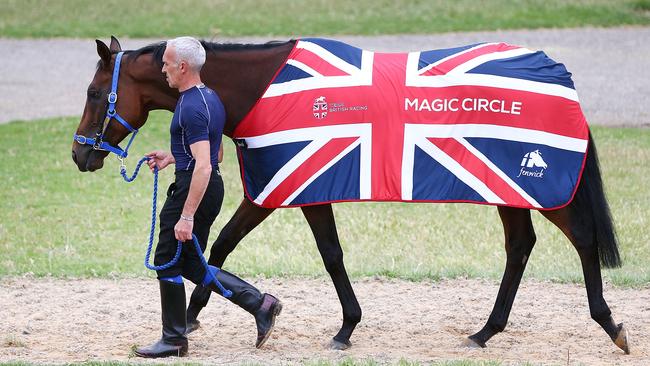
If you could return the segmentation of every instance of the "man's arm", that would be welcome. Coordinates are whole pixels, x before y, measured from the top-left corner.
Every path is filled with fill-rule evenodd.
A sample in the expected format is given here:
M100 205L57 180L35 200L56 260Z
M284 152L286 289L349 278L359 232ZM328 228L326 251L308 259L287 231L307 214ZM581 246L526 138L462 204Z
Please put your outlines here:
M210 143L206 140L201 140L190 145L190 149L195 160L195 164L188 195L183 208L182 215L175 227L175 235L177 240L187 241L192 239L193 223L193 217L204 195L210 179L212 169L210 157Z

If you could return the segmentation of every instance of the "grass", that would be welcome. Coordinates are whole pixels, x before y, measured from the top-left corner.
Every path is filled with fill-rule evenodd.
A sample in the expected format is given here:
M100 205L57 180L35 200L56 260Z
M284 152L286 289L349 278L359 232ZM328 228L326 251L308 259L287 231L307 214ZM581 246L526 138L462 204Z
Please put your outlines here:
M109 157L103 169L94 173L80 173L70 158L71 137L78 123L76 118L58 118L31 122L16 122L0 126L0 173L5 183L0 196L0 275L71 276L136 276L151 275L142 264L148 239L152 183L151 175L146 171L132 184L124 183L118 173L118 162ZM354 277L377 275L415 280L466 277L500 278L505 263L501 225L494 207L463 204L337 203L334 208L348 272ZM647 164L650 160L650 129L614 129L598 127L593 129L599 149L605 182L614 216L617 222L624 268L604 272L609 281L623 286L640 286L650 282L650 232L650 186L646 183ZM245 276L321 276L326 275L311 232L299 209L280 209L244 239L228 259L224 268ZM538 279L565 282L581 282L582 276L578 256L568 241L538 213L533 213L538 242L529 262L526 276ZM233 144L227 141L223 169L226 191L223 209L211 231L213 240L243 198ZM139 156L147 151L168 145L169 112L155 112L134 143L128 165L131 172ZM170 168L160 173L161 189L163 193L174 175Z
M26 347L26 345L23 341L12 334L5 336L1 346L7 348L11 347L16 348L22 348Z
M354 34L362 35L416 33L428 33L506 29L597 26L604 27L623 25L650 25L649 1L645 0L545 0L492 0L479 4L473 0L442 1L340 0L297 1L289 0L262 1L250 0L229 1L225 0L182 0L174 1L142 0L137 2L126 0L107 0L96 2L81 0L50 0L45 3L39 0L2 0L0 4L0 37L91 37L104 38L111 34L121 37L168 37L187 34L203 37L244 36L288 36Z

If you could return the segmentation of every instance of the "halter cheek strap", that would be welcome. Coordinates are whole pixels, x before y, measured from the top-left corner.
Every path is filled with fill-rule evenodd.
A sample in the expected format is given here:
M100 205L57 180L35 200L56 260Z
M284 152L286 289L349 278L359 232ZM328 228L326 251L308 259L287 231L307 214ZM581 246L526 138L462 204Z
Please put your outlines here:
M77 143L82 144L92 145L95 150L109 151L117 155L121 159L128 157L128 150L138 132L138 129L133 128L125 119L118 114L115 108L117 100L117 91L122 57L124 52L119 52L116 57L112 78L111 91L108 95L108 105L101 132L98 131L95 137L87 137L82 135L74 134L73 138ZM122 149L118 146L114 146L103 140L106 131L111 120L115 119L119 123L123 126L132 134L125 149Z

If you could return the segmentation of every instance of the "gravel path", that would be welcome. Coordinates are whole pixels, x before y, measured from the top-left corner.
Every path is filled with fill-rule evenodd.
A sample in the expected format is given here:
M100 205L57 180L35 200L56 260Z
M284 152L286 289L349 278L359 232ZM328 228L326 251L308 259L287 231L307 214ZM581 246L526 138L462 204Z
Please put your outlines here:
M605 284L605 296L617 321L625 323L629 333L631 355L626 355L614 345L604 331L590 318L584 286L525 281L521 284L506 331L493 337L486 349L473 349L460 345L466 336L477 331L486 322L498 289L496 282L481 280L453 280L412 282L379 278L352 281L364 315L352 336L353 347L345 351L328 350L324 346L341 326L341 310L333 285L326 279L250 279L259 288L277 295L283 301L284 307L272 336L263 349L254 349L255 327L251 315L215 295L200 316L202 328L189 336L190 356L182 361L194 364L219 365L290 365L323 360L333 363L340 362L349 357L359 360L371 359L381 364L396 364L401 358L425 364L441 360L498 360L506 365L520 365L528 361L538 365L650 365L650 288L629 289L615 288ZM53 364L89 361L139 361L128 356L132 345L147 345L160 337L160 313L158 287L155 279L41 279L8 277L0 283L0 307L5 315L0 323L0 363L11 361ZM177 359L156 362L169 365ZM188 285L188 297L192 286Z
M650 90L650 27L601 28L562 29L458 33L433 35L381 36L372 37L346 36L337 38L366 49L380 51L409 51L442 48L484 41L502 41L525 46L532 49L543 49L553 58L566 64L568 69L572 71L585 113L591 124L618 126L650 126L650 113L646 108ZM62 116L79 116L82 112L85 99L85 90L92 77L97 59L94 42L89 39L20 40L0 39L0 112L0 122ZM158 40L122 39L124 49L134 49ZM217 39L221 42L266 42L269 38Z

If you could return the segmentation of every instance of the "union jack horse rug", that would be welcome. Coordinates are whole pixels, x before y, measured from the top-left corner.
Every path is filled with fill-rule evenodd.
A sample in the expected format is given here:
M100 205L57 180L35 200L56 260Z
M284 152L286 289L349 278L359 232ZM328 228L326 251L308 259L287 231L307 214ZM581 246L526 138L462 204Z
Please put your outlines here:
M359 201L465 202L537 209L553 209L569 204L576 190L584 164L588 142L588 129L569 71L542 52L502 43L483 43L448 49L406 53L375 53L332 40L302 39L297 41L293 50L255 106L234 131L245 194L255 204L268 208L289 207L332 202Z

